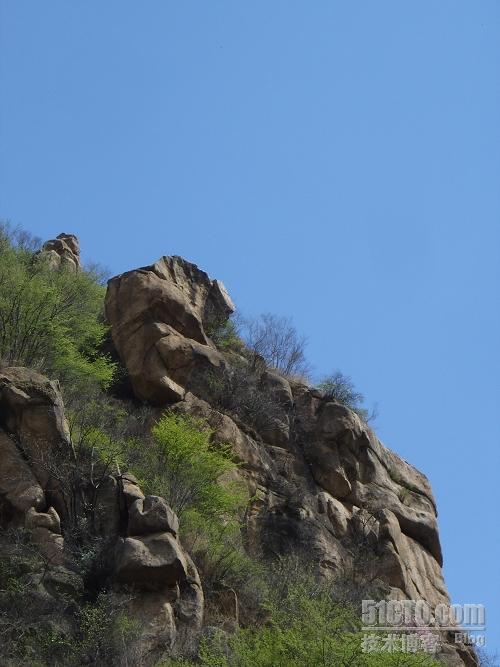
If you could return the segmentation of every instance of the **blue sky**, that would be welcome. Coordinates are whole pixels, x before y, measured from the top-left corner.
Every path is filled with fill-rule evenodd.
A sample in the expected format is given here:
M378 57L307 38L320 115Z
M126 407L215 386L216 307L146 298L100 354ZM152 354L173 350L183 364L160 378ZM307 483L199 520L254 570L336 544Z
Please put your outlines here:
M446 580L454 602L486 603L489 649L500 649L500 537L498 524L500 457L500 308L500 2L484 0L230 1L78 1L0 0L0 215L46 239L64 230L79 235L85 257L106 264L114 274L150 262L163 254L181 254L223 281L243 313L273 312L290 316L309 340L308 353L318 376L338 367L351 376L370 403L379 403L378 433L384 442L429 476L438 501Z

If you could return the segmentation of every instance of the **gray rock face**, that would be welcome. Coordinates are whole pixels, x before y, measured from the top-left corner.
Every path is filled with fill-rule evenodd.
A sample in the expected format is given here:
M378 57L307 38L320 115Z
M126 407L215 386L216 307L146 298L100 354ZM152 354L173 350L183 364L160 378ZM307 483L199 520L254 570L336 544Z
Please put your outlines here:
M224 365L224 359L211 342L206 332L210 327L225 321L234 307L222 283L211 279L195 265L175 256L162 258L153 265L122 274L109 281L106 302L106 316L112 327L112 337L117 350L126 366L137 396L154 404L163 404L183 399L191 374L212 368L217 369Z

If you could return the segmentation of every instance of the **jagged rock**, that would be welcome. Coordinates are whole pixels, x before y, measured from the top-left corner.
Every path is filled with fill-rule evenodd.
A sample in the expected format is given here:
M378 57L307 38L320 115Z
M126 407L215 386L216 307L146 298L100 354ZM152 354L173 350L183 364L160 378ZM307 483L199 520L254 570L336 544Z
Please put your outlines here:
M122 494L122 486L115 475L106 475L99 483L94 516L94 526L98 534L108 537L106 539L117 538L120 533L123 522L123 511L125 503Z
M193 380L208 370L216 371L232 361L223 360L207 336L206 305L213 283L203 272L180 258L163 258L158 264L118 276L108 283L107 313L116 347L127 367L138 398L156 403L175 402L173 410L203 418L211 425L216 442L230 442L239 465L238 474L247 487L252 499L246 514L245 537L249 552L263 556L302 552L326 576L336 576L354 566L358 555L356 544L365 541L374 554L365 560L377 582L386 587L387 594L403 599L423 598L432 605L449 601L441 570L442 556L437 525L436 505L427 478L384 446L357 414L299 381L289 381L274 371L263 371L259 382L262 390L276 398L278 406L256 433L251 426L212 407L210 394L202 394ZM223 321L233 307L223 291L218 301L219 315L212 315L212 321Z
M122 493L125 500L127 509L133 504L136 500L145 498L144 494L140 488L138 484L137 478L133 475L129 473L124 473L121 478L122 488Z
M45 465L45 459L52 458L55 451L69 449L69 429L65 418L63 402L57 382L52 381L32 370L18 367L3 369L0 373L0 425L7 433L14 434L22 449L31 461L31 467L39 483L45 488L50 476Z
M265 370L261 377L261 383L264 389L270 390L285 409L291 409L293 406L293 396L290 384L287 379L283 377L276 371L270 370Z
M230 443L239 464L236 475L246 486L251 497L244 526L245 542L250 553L263 557L299 553L315 565L322 576L335 577L356 567L359 543L371 550L363 562L389 596L399 599L424 599L431 605L450 602L442 574L442 556L438 532L436 506L427 477L385 447L357 414L299 381L289 381L273 371L263 371L259 387L277 399L278 409L257 433L251 425L211 407L209 394L196 395L197 379L208 371L219 377L229 362L210 340L210 332L235 309L222 284L180 257L164 257L153 265L122 274L109 281L105 312L111 327L114 344L129 373L137 398L156 404L174 403L173 410L207 419L216 442ZM132 475L108 476L99 489L97 524L115 556L112 579L116 595L135 593L127 605L132 617L141 621L141 649L146 663L196 634L203 622L203 588L196 568L178 540L178 519L162 498L144 495ZM57 496L43 464L44 456L71 450L58 384L24 368L0 371L0 527L13 523L29 527L42 554L65 575L64 532L66 517L59 506L49 507ZM55 268L63 264L79 266L78 244L71 235L61 235L42 250ZM449 665L477 665L473 654L447 645L443 655ZM237 618L237 605L232 597L227 604Z
M43 557L48 565L53 566L62 566L67 564L67 559L64 553L64 539L61 534L57 534L44 527L34 527L31 532L32 543L37 546L40 553Z
M135 393L142 399L158 405L183 399L193 372L212 368L219 369L224 366L224 359L211 342L206 330L225 321L234 307L222 283L210 279L206 273L179 257L162 257L153 265L122 274L109 281L106 299L106 316L112 328L112 337L117 350L128 371Z
M162 498L157 496L147 496L143 499L138 499L129 507L128 532L128 536L134 536L147 535L155 533L170 532L176 537L179 530L179 521L177 516Z
M195 566L176 538L179 528L177 517L161 497L144 495L133 475L126 473L120 476L104 475L95 488L93 525L106 544L109 556L116 552L115 570L110 573L117 597L121 596L130 616L137 621L140 629L137 645L142 665L154 664L168 652L175 641L177 646L195 641L203 619L204 600L201 582ZM2 369L0 376L0 529L11 526L25 526L44 563L43 575L33 574L33 591L55 604L59 600L66 605L68 596L75 598L83 592L83 579L74 573L75 564L63 536L72 525L65 511L71 503L64 489L58 489L48 472L50 465L57 478L57 461L73 455L58 384L32 371L22 368ZM57 499L61 500L61 509L46 505ZM135 590L130 600L129 587ZM126 537L128 531L135 536Z
M152 661L151 659L171 652L177 637L177 629L173 603L173 599L166 597L164 592L150 591L152 592L143 591L140 596L134 597L127 605L127 616L138 624L140 631L140 636L138 640L137 652L139 657L139 664L157 664L156 660Z
M179 588L180 594L175 604L176 616L191 629L200 629L203 621L204 602L204 598L202 585L197 568L188 553L184 554L186 566L186 578L179 581Z
M44 492L30 468L22 456L12 439L0 430L0 496L17 515L17 523L23 523L25 512L31 508L42 508L45 502Z
M54 269L58 269L62 267L68 268L72 270L76 271L81 267L79 242L76 236L72 234L61 233L56 238L48 241L43 244L42 249L37 256L42 259L48 262L50 267Z
M32 506L26 514L25 525L28 529L42 528L51 532L57 535L61 535L61 524L59 516L54 508L51 506L47 512L37 512Z
M117 581L147 588L170 587L177 585L179 581L185 580L187 576L187 565L185 555L179 543L171 533L164 532L145 536L128 537L118 542L115 572Z

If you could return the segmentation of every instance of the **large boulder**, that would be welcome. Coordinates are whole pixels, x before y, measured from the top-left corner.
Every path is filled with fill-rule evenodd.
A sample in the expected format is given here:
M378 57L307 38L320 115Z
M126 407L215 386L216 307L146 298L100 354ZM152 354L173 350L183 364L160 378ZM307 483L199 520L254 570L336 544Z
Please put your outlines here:
M124 538L118 542L115 574L117 580L123 583L144 587L148 589L162 587L173 587L181 580L186 578L187 566L184 553L179 543L171 533L165 532L144 536L137 536Z
M9 520L14 520L14 514L18 515L16 523L22 523L26 512L31 508L43 507L45 500L44 491L13 440L0 430L0 498L3 502L3 512L6 517L9 513Z
M48 262L50 267L54 269L58 269L62 267L75 271L79 270L81 266L80 255L80 249L77 237L73 234L61 233L54 239L49 240L44 243L41 251L38 252L37 257Z
M162 404L182 400L194 374L213 369L220 370L224 365L224 359L211 342L209 336L210 329L224 323L234 310L234 306L222 283L212 279L195 265L188 262L177 256L163 257L154 264L119 275L109 281L106 299L106 317L111 326L112 338L118 352L128 371L135 392L140 399L156 404Z
M129 507L128 532L129 536L145 535L163 532L170 532L176 537L179 530L179 521L177 516L167 504L164 499L158 496L149 495L143 499L139 498Z
M64 512L64 501L62 489L58 488L54 475L57 466L57 462L70 455L69 431L58 383L50 380L35 371L20 367L11 367L0 370L0 500L2 496L16 511L16 520L22 524L24 514L30 507L41 508L46 502L47 492L53 501L58 502L58 512Z

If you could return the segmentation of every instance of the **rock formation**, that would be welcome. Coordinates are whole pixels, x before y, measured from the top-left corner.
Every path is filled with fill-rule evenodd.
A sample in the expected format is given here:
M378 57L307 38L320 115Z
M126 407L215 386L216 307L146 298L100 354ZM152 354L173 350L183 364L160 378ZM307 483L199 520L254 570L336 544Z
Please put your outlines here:
M153 265L122 274L109 281L106 302L106 316L113 324L112 331L113 341L126 366L136 394L140 399L156 404L163 404L183 399L192 374L202 372L210 368L217 369L224 365L224 358L216 349L207 334L207 329L221 321L225 321L234 308L222 282L210 279L206 273L179 257L163 257Z
M303 554L323 578L337 577L361 588L366 582L379 587L383 598L425 600L432 606L450 602L441 570L443 559L438 532L436 504L427 477L382 444L361 417L317 390L264 367L252 368L252 392L262 392L264 418L251 421L242 414L224 410L204 380L209 377L222 385L247 363L239 354L220 351L210 337L224 323L235 308L223 284L180 257L163 257L153 265L125 273L109 280L105 310L116 350L128 372L137 399L205 419L212 427L215 440L230 444L241 466L237 470L251 497L244 526L245 545L250 553L265 559L289 553ZM27 526L48 568L38 584L49 597L59 585L76 595L85 584L73 565L69 544L74 500L64 478L64 465L74 454L58 383L23 367L0 370L0 528ZM111 584L116 595L122 598L130 616L141 622L138 649L146 666L196 636L202 627L204 606L203 585L195 566L179 539L179 519L160 496L145 495L132 474L107 474L100 489L102 510L96 523L108 541ZM77 270L80 266L78 241L73 235L61 234L42 249L53 267L67 265ZM473 652L445 642L442 656L450 666L477 665ZM238 596L230 589L219 591L221 608L238 624Z
M64 267L75 271L81 268L79 243L76 236L72 234L60 233L57 237L44 243L42 249L38 254L39 257L45 259L53 269Z
M58 595L54 591L54 583L75 594L82 590L83 582L75 570L72 553L65 543L71 524L71 491L57 472L73 454L58 384L26 368L5 368L0 373L0 529L24 526L30 530L33 543L37 546L47 568L39 584L46 596ZM117 597L123 597L130 617L137 620L141 627L138 650L144 658L141 664L147 665L171 650L187 635L194 634L200 629L203 616L203 591L196 568L178 540L179 523L176 515L161 497L144 495L132 475L109 476L100 498L104 517L103 534L108 543L112 566L111 581Z
M352 411L302 383L288 380L271 370L262 371L260 385L270 391L279 407L267 423L257 428L220 411L210 403L210 394L196 392L197 378L208 370L224 374L231 361L217 350L207 334L211 322L224 322L234 307L222 284L179 257L164 257L153 265L117 276L109 282L106 309L114 343L130 375L137 397L205 418L215 430L215 438L230 443L241 464L240 473L253 500L247 512L246 533L248 548L256 554L272 555L303 551L325 577L349 568L363 568L363 576L379 582L390 597L397 599L423 599L433 606L450 602L441 570L443 561L438 531L436 505L427 477L385 447L371 429ZM473 654L448 644L443 653L449 665L476 665ZM142 548L142 543L130 550L130 558Z

